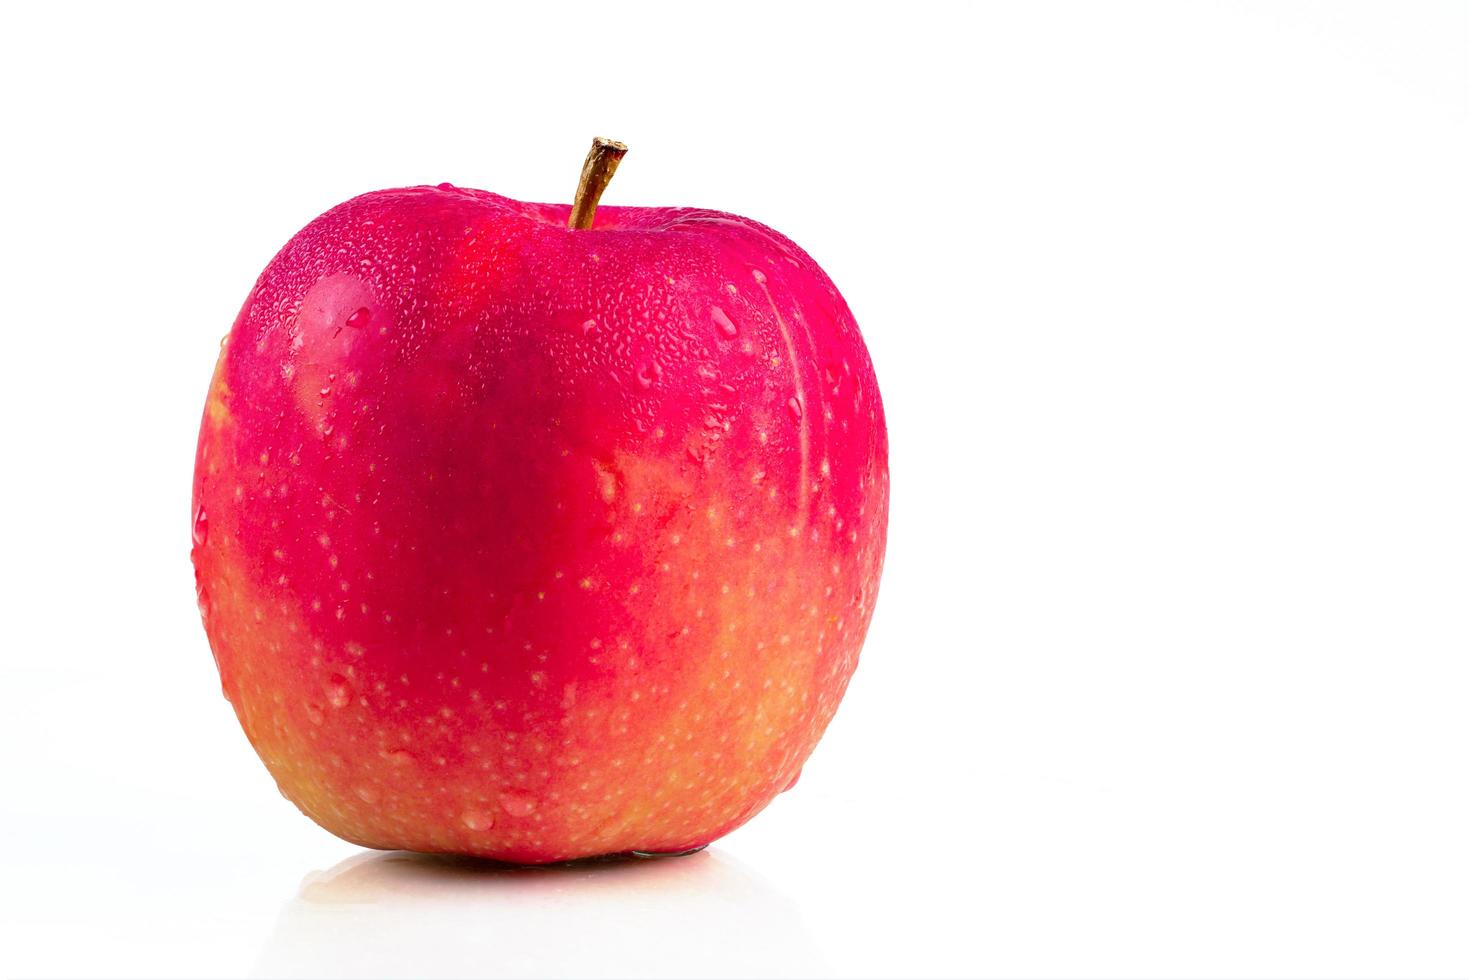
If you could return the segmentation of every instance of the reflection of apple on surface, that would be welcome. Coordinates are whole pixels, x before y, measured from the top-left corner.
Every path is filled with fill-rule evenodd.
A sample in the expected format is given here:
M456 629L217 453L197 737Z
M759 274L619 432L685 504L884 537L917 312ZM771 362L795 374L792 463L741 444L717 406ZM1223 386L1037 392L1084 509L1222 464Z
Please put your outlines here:
M627 976L684 978L706 976L761 977L831 976L798 902L756 870L714 848L680 860L541 867L508 867L445 855L359 852L330 869L307 875L294 898L284 905L250 975L262 977L515 977Z
M749 819L792 783L834 713L854 667L873 607L884 550L888 494L884 416L870 360L846 304L814 261L784 237L746 218L695 209L595 207L622 147L601 140L588 158L576 206L529 204L447 184L367 193L309 223L269 264L247 299L219 359L202 423L194 486L194 561L201 609L227 697L282 792L323 827L358 844L542 862L625 851L676 852L704 845Z

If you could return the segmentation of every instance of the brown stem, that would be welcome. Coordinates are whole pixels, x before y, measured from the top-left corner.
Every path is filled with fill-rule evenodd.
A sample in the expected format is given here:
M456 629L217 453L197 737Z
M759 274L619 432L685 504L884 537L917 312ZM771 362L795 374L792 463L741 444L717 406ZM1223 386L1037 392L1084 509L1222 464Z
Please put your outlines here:
M584 163L567 227L574 230L592 229L596 208L601 196L616 170L621 159L628 149L626 145L612 140L596 137Z

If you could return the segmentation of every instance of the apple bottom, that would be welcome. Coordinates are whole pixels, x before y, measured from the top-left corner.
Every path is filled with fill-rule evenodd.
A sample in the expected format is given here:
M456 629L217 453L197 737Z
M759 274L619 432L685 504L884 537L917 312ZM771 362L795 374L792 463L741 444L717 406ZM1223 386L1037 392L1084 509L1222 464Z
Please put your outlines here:
M365 847L465 854L518 863L544 863L627 853L679 853L699 849L750 819L793 782L836 709L854 666L869 613L848 603L876 573L855 559L837 560L805 536L773 535L764 548L724 556L728 530L701 514L661 529L681 541L692 559L663 572L671 581L644 589L645 607L601 647L553 657L546 670L484 685L475 674L505 652L487 644L463 657L441 652L433 670L408 672L393 651L362 651L325 640L295 595L269 585L266 568L255 569L227 528L214 533L199 560L206 625L228 696L248 737L286 797L326 830ZM583 599L572 581L547 598L573 617ZM722 579L717 588L693 590L677 579L697 577Z

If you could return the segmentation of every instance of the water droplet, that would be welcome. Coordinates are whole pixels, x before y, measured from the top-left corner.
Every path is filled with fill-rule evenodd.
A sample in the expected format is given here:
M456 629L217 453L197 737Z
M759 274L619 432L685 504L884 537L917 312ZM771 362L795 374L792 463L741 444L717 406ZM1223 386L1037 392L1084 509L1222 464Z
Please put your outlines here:
M197 508L194 517L192 532L192 539L195 547L203 547L207 540L208 534L208 517L202 502Z
M782 790L782 792L788 792L796 786L800 779L803 771L802 769L798 768L796 772Z
M449 182L442 182L437 185L437 189L444 191L451 191L456 190L456 186Z
M340 674L332 674L328 680L326 690L329 702L333 707L340 708L344 707L350 702L351 692L346 678Z
M367 325L371 318L371 312L369 308L365 307L360 307L347 318L346 325L350 328L358 329Z
M461 820L465 827L472 831L482 831L491 829L494 824L493 816L478 810L467 810L461 815Z
M536 809L537 803L533 797L525 793L511 791L501 794L499 798L500 805L505 812L513 817L527 817Z
M597 322L593 319L588 319L582 323L581 328L583 335L587 335L593 332L597 329Z
M766 276L759 268L752 268L751 273L756 282L763 284L766 282Z
M803 405L799 396L792 396L788 401L787 408L794 419L799 420L803 417Z
M655 361L644 365L637 373L637 379L640 386L644 388L649 388L662 375L662 367Z
M711 317L719 330L725 337L732 338L736 336L738 332L737 328L724 311L717 306L711 308Z
M199 570L196 565L195 569L196 591L196 595L198 607L201 617L207 625L209 614L209 607L207 591L202 581L202 578ZM216 662L218 665L218 659L216 654Z

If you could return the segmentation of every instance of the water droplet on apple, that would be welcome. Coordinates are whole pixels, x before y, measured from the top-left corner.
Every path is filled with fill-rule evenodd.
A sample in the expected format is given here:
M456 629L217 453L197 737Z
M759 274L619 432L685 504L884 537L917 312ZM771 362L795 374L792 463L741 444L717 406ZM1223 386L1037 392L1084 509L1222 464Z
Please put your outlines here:
M351 691L346 678L340 674L332 674L328 680L326 691L330 703L333 707L340 708L345 707L351 700Z
M209 607L207 591L203 583L201 575L199 570L196 565L195 569L196 591L196 595L198 607L201 617L207 625L209 614ZM216 654L216 663L218 662Z
M759 268L751 268L751 274L757 283L765 284L766 280L766 276Z
M654 383L662 375L662 367L655 361L644 365L636 374L639 385L645 389L651 387Z
M371 318L371 312L369 308L365 307L360 307L346 319L346 325L350 328L359 329L367 325Z
M208 517L204 507L201 503L196 510L193 523L192 536L193 543L197 547L203 547L207 540L208 534Z
M527 817L536 809L537 801L530 795L522 792L510 791L500 795L499 801L502 808L505 812L513 817Z
M449 182L442 182L437 185L437 189L444 191L451 191L456 190L456 186Z
M802 401L799 396L793 396L788 400L787 407L792 417L797 420L801 419L804 411Z
M593 332L597 329L597 322L593 319L588 319L582 323L581 328L583 335L587 335Z
M725 337L732 338L736 336L738 332L737 328L724 311L716 306L711 309L711 317L719 330Z
M493 816L478 810L466 810L461 817L461 821L469 830L478 832L491 829L494 824Z

